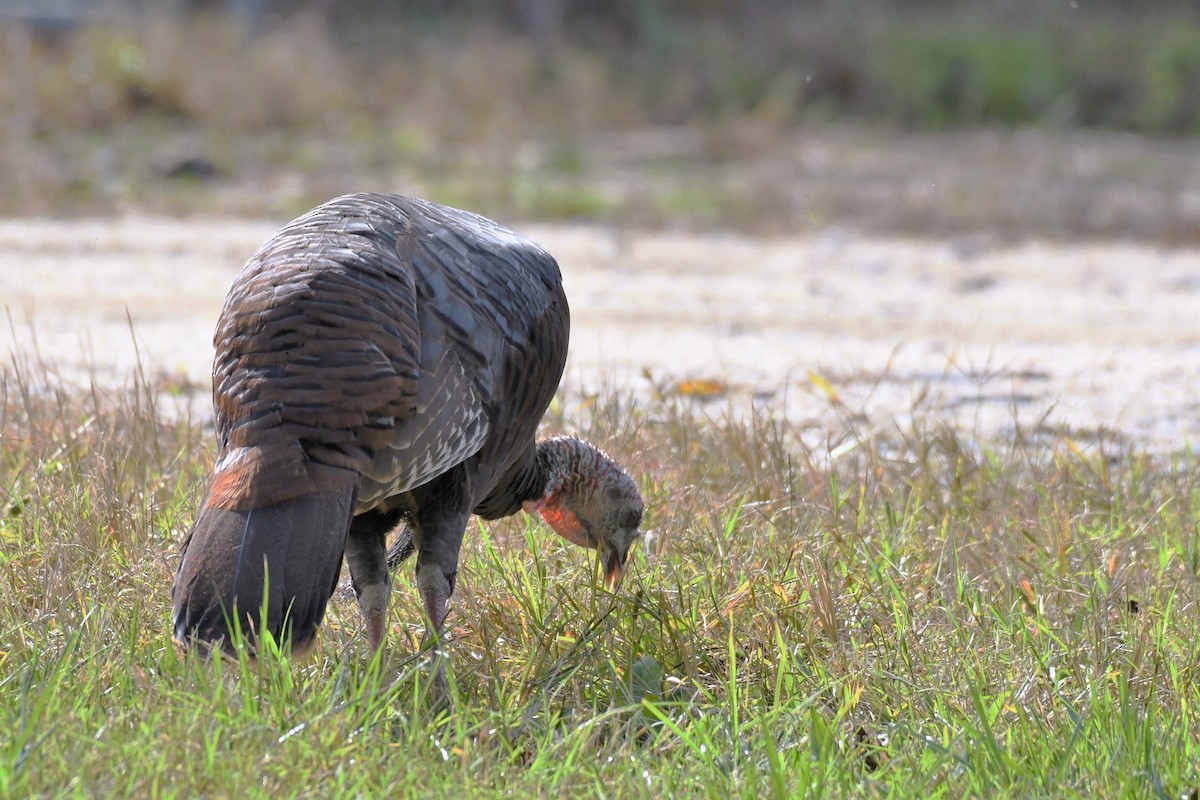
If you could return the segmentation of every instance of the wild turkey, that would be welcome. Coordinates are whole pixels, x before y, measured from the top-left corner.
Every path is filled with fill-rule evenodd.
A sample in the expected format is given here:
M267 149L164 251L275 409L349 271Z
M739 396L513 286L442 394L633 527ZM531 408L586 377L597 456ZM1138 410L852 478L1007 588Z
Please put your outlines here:
M219 450L212 480L183 550L174 583L174 638L184 646L195 641L231 650L234 623L251 636L264 628L296 650L307 646L321 621L345 556L372 648L382 647L390 585L385 536L406 519L416 551L416 580L427 614L428 638L437 639L455 582L460 545L471 512L490 520L524 510L539 513L555 531L576 544L599 550L610 588L619 581L644 508L633 478L600 450L575 438L557 437L535 442L535 431L558 386L567 353L569 314L557 262L541 247L482 216L398 195L358 194L336 198L288 224L253 256L237 275L216 328L213 390Z

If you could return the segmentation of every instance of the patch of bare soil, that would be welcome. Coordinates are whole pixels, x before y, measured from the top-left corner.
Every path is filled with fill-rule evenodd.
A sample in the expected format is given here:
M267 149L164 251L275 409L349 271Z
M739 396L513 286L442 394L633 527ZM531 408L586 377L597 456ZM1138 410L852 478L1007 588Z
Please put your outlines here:
M567 225L522 228L559 258L573 311L573 334L566 384L576 394L604 384L643 392L679 389L714 415L759 403L797 421L814 445L823 442L831 415L858 414L866 427L907 426L913 414L946 419L983 438L1007 437L1017 424L1027 431L1064 426L1085 442L1099 435L1123 436L1157 451L1177 450L1200 435L1200 251L1109 244L996 246L985 241L886 240L836 232L792 238L626 232ZM197 412L207 414L212 330L231 280L241 263L278 227L278 221L124 219L80 221L18 220L0 222L0 301L10 317L0 336L0 352L38 353L67 379L117 383L132 373L140 356L149 371L170 373L191 389Z

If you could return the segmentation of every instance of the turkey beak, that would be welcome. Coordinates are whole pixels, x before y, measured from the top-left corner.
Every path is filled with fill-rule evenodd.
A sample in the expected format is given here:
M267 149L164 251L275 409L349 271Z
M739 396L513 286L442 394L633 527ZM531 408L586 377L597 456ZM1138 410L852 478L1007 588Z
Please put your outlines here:
M603 556L605 578L604 580L606 588L610 591L615 592L623 577L625 562L628 554L620 554L614 549L605 548Z

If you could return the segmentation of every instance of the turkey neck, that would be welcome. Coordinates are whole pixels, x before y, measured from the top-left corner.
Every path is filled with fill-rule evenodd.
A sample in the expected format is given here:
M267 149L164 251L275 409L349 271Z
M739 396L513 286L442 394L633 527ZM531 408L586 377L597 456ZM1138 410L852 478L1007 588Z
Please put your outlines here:
M619 469L613 461L595 446L573 437L561 436L538 441L536 449L536 464L539 475L539 489L545 498L564 492L572 494L577 500L588 500L599 484L601 476Z

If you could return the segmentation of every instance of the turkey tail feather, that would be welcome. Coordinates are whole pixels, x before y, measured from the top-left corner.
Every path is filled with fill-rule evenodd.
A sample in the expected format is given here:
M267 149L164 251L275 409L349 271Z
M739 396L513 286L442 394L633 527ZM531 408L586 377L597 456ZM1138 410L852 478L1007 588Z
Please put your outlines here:
M202 505L184 550L174 583L174 639L185 646L193 642L219 646L231 653L235 625L251 638L265 628L279 643L289 642L293 650L301 650L312 640L336 584L354 505L357 483L348 471L342 486L330 486L330 480L302 495L258 508L234 510L213 504L211 494ZM266 621L260 620L265 595Z

